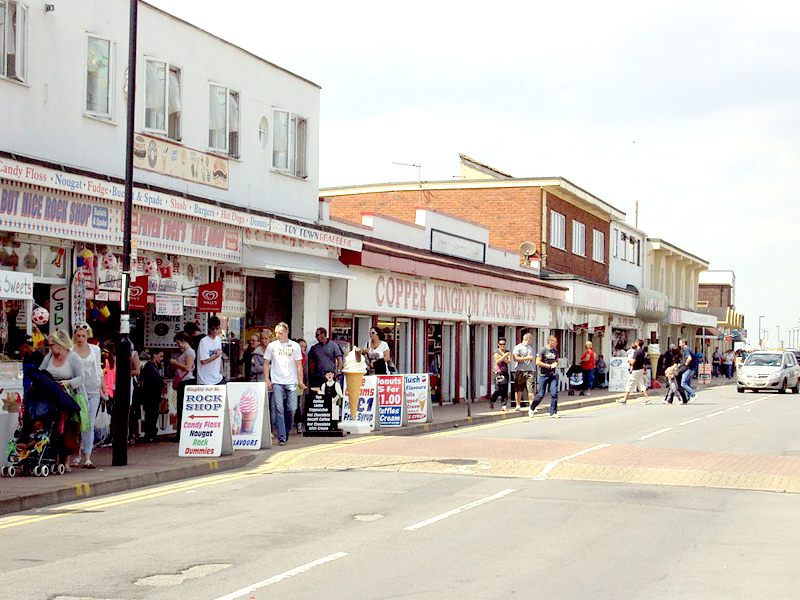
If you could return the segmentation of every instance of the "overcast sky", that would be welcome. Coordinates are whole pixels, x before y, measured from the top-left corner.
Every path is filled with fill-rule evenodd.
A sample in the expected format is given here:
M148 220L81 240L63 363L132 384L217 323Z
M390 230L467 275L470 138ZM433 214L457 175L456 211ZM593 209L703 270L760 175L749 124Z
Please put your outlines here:
M745 314L751 339L755 339L760 315L774 345L777 325L788 344L787 327L800 326L798 218L795 195L800 163L800 4L772 1L674 1L664 4L637 1L483 2L273 2L190 0L151 0L153 4L322 86L320 172L321 186L416 180L418 170L391 163L420 163L422 180L448 179L458 174L459 152L518 177L561 176L627 213L632 224L638 199L640 228L710 262L710 269L733 269L737 277L736 309Z

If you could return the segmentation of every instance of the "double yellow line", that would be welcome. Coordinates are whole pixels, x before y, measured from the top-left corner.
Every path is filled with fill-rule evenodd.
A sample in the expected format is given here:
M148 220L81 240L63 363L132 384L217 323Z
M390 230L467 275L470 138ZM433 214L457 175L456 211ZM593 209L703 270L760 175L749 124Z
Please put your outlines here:
M282 452L264 464L242 471L227 473L152 487L108 497L104 497L72 503L59 510L64 512L34 515L18 515L0 518L0 530L32 524L72 515L78 513L97 511L178 493L191 491L208 486L232 482L256 476L265 475L286 470L309 455L333 450L341 446L362 444L383 440L386 436L373 436L366 438L341 441L321 446ZM76 488L87 484L76 484Z

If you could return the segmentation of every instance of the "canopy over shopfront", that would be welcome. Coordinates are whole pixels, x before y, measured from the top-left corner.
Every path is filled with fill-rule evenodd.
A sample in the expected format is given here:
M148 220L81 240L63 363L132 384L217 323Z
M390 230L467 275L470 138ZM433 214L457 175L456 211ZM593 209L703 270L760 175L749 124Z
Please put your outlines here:
M351 280L356 278L346 266L336 259L299 253L244 245L243 247L241 267L245 269L261 269L315 275L325 277Z
M727 334L719 334L716 339L723 340L729 342L745 342L746 338L745 334L739 330L734 330Z

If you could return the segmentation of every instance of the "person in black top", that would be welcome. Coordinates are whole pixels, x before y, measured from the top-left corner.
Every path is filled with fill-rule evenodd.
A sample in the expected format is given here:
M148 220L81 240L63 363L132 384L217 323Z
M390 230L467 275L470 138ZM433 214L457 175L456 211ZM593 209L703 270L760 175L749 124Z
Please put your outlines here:
M647 392L647 384L645 380L645 373L646 353L643 347L643 340L637 339L634 343L634 350L633 357L629 359L631 370L623 399L617 399L618 403L623 404L627 403L628 397L636 386L643 394L645 398L644 404L651 404L651 399Z
M242 353L241 358L237 361L243 370L243 381L250 381L253 352L259 346L260 340L258 333L254 333L250 338L247 346Z
M139 376L139 397L145 412L144 427L145 443L157 443L157 421L164 383L164 379L161 370L164 354L163 350L157 350L152 353L151 359L145 363Z
M549 336L545 347L539 350L535 361L540 371L537 383L537 391L535 395L534 400L528 408L528 415L532 418L537 411L537 407L546 393L549 391L551 396L550 413L550 418L561 418L557 413L558 391L558 377L556 371L558 364L558 360L557 339L553 336Z
M24 393L30 389L31 385L29 371L38 369L44 360L44 355L40 351L35 349L33 339L31 335L25 335L22 339L19 349L19 353L23 359L23 383Z

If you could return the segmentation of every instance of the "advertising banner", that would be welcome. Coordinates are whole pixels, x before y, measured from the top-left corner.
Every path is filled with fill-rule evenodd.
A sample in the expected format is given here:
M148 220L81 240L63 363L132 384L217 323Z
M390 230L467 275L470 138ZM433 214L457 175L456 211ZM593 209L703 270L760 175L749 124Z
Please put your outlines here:
M363 377L358 406L355 421L369 424L370 431L374 431L376 427L377 401L376 397L377 377L373 375ZM342 423L355 420L351 416L349 397L345 386L342 408Z
M179 296L170 296L156 295L155 299L156 315L164 315L175 316L183 314L183 297Z
M233 450L271 448L270 432L271 428L269 414L265 407L266 387L265 382L227 383L228 408L232 433Z
M148 276L140 276L133 279L129 287L129 308L132 310L147 310L148 302L147 304Z
M152 250L160 253L199 257L204 259L238 263L241 262L241 231L210 222L202 222L142 209L132 214L132 231L137 237L139 250Z
M413 374L409 375L404 375L404 396L409 424L416 423L424 423L428 421L430 408L429 403L430 393L429 378L429 374Z
M179 457L216 457L231 454L233 450L230 421L227 411L226 386L186 386L179 435Z
M223 299L223 280L206 284L199 285L197 312L212 312L217 313L222 311Z
M4 299L33 299L33 276L29 273L20 273L12 271L2 271L0 274L0 297Z
M222 308L221 313L230 317L244 317L246 313L246 281L244 275L237 273L226 271L223 274L224 287L223 285Z
M608 374L609 378L608 385L608 390L612 392L624 392L629 374L629 365L627 357L623 357L612 357L608 362Z
M185 325L189 322L196 323L204 332L206 328L206 315L202 314L198 315L193 307L184 306L181 313L176 315L167 315L157 314L155 303L149 303L146 307L144 322L145 329L144 334L144 348L153 347L167 349L176 349L177 345L174 341L174 336L184 329Z
M343 431L338 426L340 415L340 406L334 402L334 398L330 397L326 397L323 393L316 393L310 392L306 400L306 416L305 425L303 433L304 436L343 436Z
M222 189L228 189L228 159L190 149L180 145L161 139L140 134L136 134L134 138L134 167L181 179Z
M380 414L380 423L381 427L401 427L403 424L403 408L404 404L403 397L404 375L377 375L377 397Z

